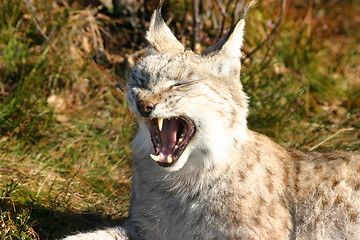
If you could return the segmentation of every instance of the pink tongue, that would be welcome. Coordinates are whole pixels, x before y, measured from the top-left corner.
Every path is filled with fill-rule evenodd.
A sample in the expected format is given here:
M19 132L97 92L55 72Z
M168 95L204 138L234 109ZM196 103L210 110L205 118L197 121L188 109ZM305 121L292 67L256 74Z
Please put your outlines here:
M171 154L173 153L176 142L176 139L177 131L179 127L180 121L174 119L170 120L164 119L163 126L161 133L161 140L160 145L161 143L160 151L159 151L165 158Z

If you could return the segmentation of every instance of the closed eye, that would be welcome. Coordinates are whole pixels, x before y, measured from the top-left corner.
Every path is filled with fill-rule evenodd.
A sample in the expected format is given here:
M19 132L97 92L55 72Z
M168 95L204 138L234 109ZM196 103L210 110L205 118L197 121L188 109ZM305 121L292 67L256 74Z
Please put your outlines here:
M198 82L196 81L188 81L184 82L186 81L183 81L176 83L170 86L171 89L177 88L184 87L196 84Z

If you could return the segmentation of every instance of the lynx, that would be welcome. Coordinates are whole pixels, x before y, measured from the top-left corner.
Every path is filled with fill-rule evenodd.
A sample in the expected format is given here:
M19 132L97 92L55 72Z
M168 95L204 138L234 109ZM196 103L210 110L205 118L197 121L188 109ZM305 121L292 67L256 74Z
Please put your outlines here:
M131 109L138 118L139 129L133 143L133 183L130 216L124 226L71 236L65 240L88 239L136 239L153 240L232 239L344 239L351 240L360 239L360 152L333 152L323 153L286 150L266 137L247 129L248 100L240 81L240 62L245 20L241 19L227 35L200 55L184 48L165 23L158 8L153 14L146 37L149 43L149 54L132 71L128 84L127 97Z

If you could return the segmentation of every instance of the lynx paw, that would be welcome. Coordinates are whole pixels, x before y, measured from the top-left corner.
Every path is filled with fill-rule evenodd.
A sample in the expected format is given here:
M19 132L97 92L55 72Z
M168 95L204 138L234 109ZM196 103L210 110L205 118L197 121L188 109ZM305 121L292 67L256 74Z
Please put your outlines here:
M128 240L129 238L125 230L121 228L112 228L110 229L100 230L92 232L76 234L76 235L69 236L63 239L64 240L100 240L98 239L105 240Z

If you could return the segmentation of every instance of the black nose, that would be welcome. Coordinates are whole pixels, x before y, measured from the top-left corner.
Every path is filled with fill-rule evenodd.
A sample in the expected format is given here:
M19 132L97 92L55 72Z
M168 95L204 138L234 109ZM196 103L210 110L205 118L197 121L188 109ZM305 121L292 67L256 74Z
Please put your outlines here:
M156 106L152 103L147 101L140 100L136 102L137 106L138 109L142 116L147 117L148 117L151 112L152 112L155 107Z

